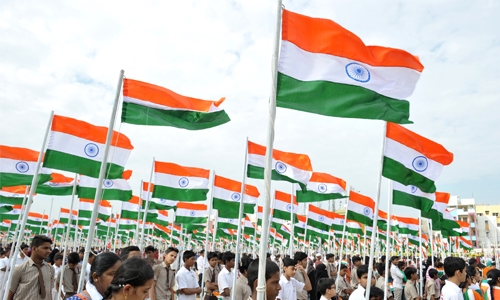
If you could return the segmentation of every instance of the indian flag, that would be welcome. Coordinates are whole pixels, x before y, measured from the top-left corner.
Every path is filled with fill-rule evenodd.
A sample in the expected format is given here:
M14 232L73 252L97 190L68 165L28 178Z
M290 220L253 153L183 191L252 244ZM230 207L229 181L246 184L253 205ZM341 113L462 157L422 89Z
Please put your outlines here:
M152 221L154 223L158 225L164 226L168 226L169 225L168 216L168 211L166 210L157 210L157 213L156 220Z
M34 212L28 212L27 223L28 225L47 226L48 224L48 215L38 213Z
M27 186L5 186L7 187L2 187L0 191L0 206L11 205L22 205L23 200L25 195Z
M224 218L218 217L217 219L218 225L217 223L218 228L234 229L237 230L238 228L238 219Z
M56 196L65 196L72 195L74 178L67 177L61 174L53 172L51 176L53 178L49 181L44 183L37 186L36 192L40 194Z
M300 234L302 234L302 236L305 232L307 218L305 215L301 215L297 214L297 216L298 222L295 223L294 228L294 235L296 236Z
M409 244L411 244L415 246L419 246L422 245L423 247L424 240L422 239L417 235L410 235L412 234L408 235L408 240Z
M253 224L248 216L249 215L245 215L243 231L244 234L252 235L252 237L255 233L255 228L254 224Z
M219 217L230 218L239 218L239 210L241 198L241 182L219 176L215 176L213 192L213 208L218 210ZM245 183L245 194L243 198L244 212L246 214L252 214L260 194L256 187Z
M151 196L149 196L149 208L160 210L166 210L175 209L177 204L179 201L174 200L170 200L163 198L153 198L152 196L152 192L151 192ZM142 199L145 199L144 200L148 199L149 191L149 183L147 182L143 182L142 195ZM152 184L151 191L153 191L154 189L154 184Z
M459 239L459 244L460 248L465 249L463 250L469 251L473 249L471 241L468 240L462 236L461 236L457 239Z
M5 220L14 220L17 222L18 218L19 220L19 215L21 214L22 210L22 206L20 205L15 205L11 206L1 206L0 209L0 219Z
M153 198L163 198L167 199L187 202L202 201L206 200L207 198L210 171L205 169L190 167L186 167L171 163L155 161L155 185L153 191Z
M204 100L183 96L176 93L163 87L131 79L124 79L123 90L123 99L122 122L132 124L140 125L163 126L169 126L191 130L198 130L210 128L221 125L230 121L230 119L226 112L219 107L223 102L225 98L215 101Z
M299 184L304 191L307 184L312 176L312 166L308 155L284 152L279 150L273 149L272 166L272 179L275 180L286 181ZM257 144L250 141L248 141L248 162L247 175L249 178L264 179L265 158L266 152L266 147Z
M398 229L399 233L404 234L418 235L419 229L419 221L417 218L405 217L398 217L400 216L396 217L398 221Z
M385 212L381 210L379 210L377 225L377 227L378 227L384 230L387 230L387 222L388 214ZM398 230L398 222L395 216L391 216L390 223L392 233L393 232Z
M334 117L356 118L384 120L404 124L409 123L409 102L405 100L412 94L423 68L417 57L403 50L376 46L366 46L360 38L331 20L314 18L283 10L282 21L282 43L278 69L277 106L302 111Z
M310 180L307 184L306 189L308 191L304 193L297 190L296 194L298 203L323 201L337 199L345 197L346 189L346 182L341 179L325 173L313 172Z
M460 221L455 221L460 225L460 229L454 228L453 230L457 232L461 236L468 236L470 233L470 225L468 222Z
M257 224L258 226L262 226L263 214L263 207L261 206L257 206ZM271 209L270 212L270 218L269 216L270 223L271 223L273 219L272 214L273 216L273 209Z
M307 237L315 237L320 238L323 240L328 240L329 236L329 232L324 230L320 229L310 226L308 226L307 235Z
M33 177L35 173L39 152L25 148L15 147L0 145L0 188L6 186L31 185ZM41 168L40 174L38 180L39 184L49 181L51 178L51 170L46 168Z
M427 193L432 193L436 191L435 182L441 173L443 166L448 165L453 161L453 154L449 152L441 145L417 134L397 124L387 123L382 176L386 177L407 186L412 185ZM427 208L429 204L423 208Z
M104 151L108 129L107 127L97 126L78 120L62 116L55 115L53 118L50 137L44 160L44 166L60 170L67 171L98 178L101 165L104 158ZM124 134L114 131L109 152L106 178L112 179L121 178L126 163L133 148L131 142Z
M455 228L460 228L460 225L456 222L455 218L451 215L450 211L446 209L444 213L443 214L443 219L440 224L441 230L446 230L451 231Z
M106 221L110 218L112 211L112 206L110 202L106 200L101 200L99 205L98 214L98 218L103 220Z
M346 231L353 234L364 234L361 223L356 221L348 220L346 226Z
M60 208L60 215L59 219L60 223L66 224L70 224L70 219L72 224L76 224L76 220L78 219L78 212L77 210L73 210L70 214L70 209L66 208Z
M422 192L418 187L411 185L406 186L398 182L393 181L393 204L411 207L425 212L429 211L434 203L435 199L435 194Z
M339 214L335 213L333 213L333 217L332 228L333 229L337 232L342 232L344 229L344 221L345 217Z
M443 215L445 211L448 206L450 195L449 193L441 192L435 192L435 201L433 204L432 209L427 212L423 212L422 211L421 216L425 218L431 219L433 223L433 229L438 230L440 229L440 223L441 223L443 219Z
M118 224L119 229L122 230L128 230L135 229L137 225L137 219L134 219L120 218Z
M297 218L296 215L299 211L299 207L295 196L293 196L293 204L291 201L292 195L276 190L275 193L274 212L273 216L278 219L287 221L291 220L291 213L295 214L294 218L294 222L297 222Z
M128 170L123 173L123 178L113 179L107 179L103 180L102 185L102 194L101 199L106 200L129 201L132 197L132 189L130 185L127 180L131 177L132 171ZM84 198L94 199L98 184L98 179L91 177L82 175L80 176L79 189L79 197Z
M78 216L80 220L78 225L83 225L87 223L90 224L90 219L92 218L92 214L94 203L94 199L88 199L80 198L79 205L79 209ZM112 206L110 202L105 200L101 200L98 210L98 214L97 218L107 221L106 220L111 216ZM85 220L83 224L81 220Z
M289 240L291 235L291 230L284 224L280 224L282 225L278 228L276 228L279 233L283 236L285 240Z
M155 224L154 233L154 235L159 236L166 239L170 237L171 233L171 230L166 226L161 225L159 224Z
M130 219L134 219L135 220L139 219L139 214L141 210L141 199L137 196L132 196L132 198L131 199L127 201L122 203L121 210L121 214L122 218Z
M192 203L184 202L178 202L177 207L175 223L194 224L202 224L207 223L207 219L208 215L207 205L203 204Z
M334 213L326 210L324 210L311 204L309 206L307 225L311 226L318 229L325 230L329 230L332 225L334 218L335 218Z
M0 224L0 231L5 232L10 231L10 230L12 223L10 220L2 220L2 222Z
M353 220L361 223L367 225L371 225L373 221L375 202L370 198L366 196L360 194L350 190L350 195L347 207L347 219Z

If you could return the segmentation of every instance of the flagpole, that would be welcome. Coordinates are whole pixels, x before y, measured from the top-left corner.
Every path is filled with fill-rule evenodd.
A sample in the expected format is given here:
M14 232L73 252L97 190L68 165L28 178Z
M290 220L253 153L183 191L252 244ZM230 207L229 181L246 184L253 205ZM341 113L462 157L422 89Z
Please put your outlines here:
M432 220L430 219L428 220L429 232L430 237L431 253L431 257L432 267L434 267L434 254L433 243L434 237L433 237Z
M52 215L53 203L54 199L52 196L51 203L51 204L48 216L48 223L49 225L52 217ZM47 224L47 233L45 234L49 235L49 227ZM42 219L42 227L43 225L43 217Z
M205 256L208 260L208 254L210 250L209 235L211 221L210 219L212 211L213 201L213 192L215 177L215 172L216 171L212 170L212 186L210 190L211 192L211 196L208 200L207 207L208 205L208 214L206 231L205 240ZM204 293L205 281L205 269L201 270L202 274L202 281L201 288L202 292L199 294L203 295Z
M373 241L375 238L375 234L377 230L378 210L380 199L381 186L383 165L384 158L385 144L386 135L387 127L387 123L385 120L383 123L383 127L382 142L379 166L379 170L377 186L377 190L374 210L373 223L373 230L371 240ZM373 259L370 258L368 268L368 279L372 278L374 272L373 269ZM369 300L370 292L371 285L369 283L366 288L365 300ZM369 258L374 257L375 243L371 243L370 252Z
M27 200L25 213L22 217L21 225L20 228L25 228L29 211L30 211L37 185L43 157L46 146L47 140L49 134L54 113L54 111L51 111L48 124L46 130L45 135L43 139L41 150L40 150L37 162L29 190L29 195ZM17 241L15 249L13 255L14 259L10 263L10 270L13 270L15 265L15 258L19 255L20 249L20 245L22 238L23 234L19 234L17 237ZM10 285L12 280L12 276L9 276L7 280L6 287L4 295L4 299L7 299Z
M113 130L116 116L117 109L122 88L122 84L124 76L124 72L122 69L120 73L117 87L113 106L110 120L106 139L106 143L104 149L103 158L101 164L97 186L94 202L89 232L86 244L84 257L83 259L82 266L83 266L79 280L79 283L77 293L81 293L84 284L86 267L85 267L88 263L89 256L92 243L94 236L94 229L96 225L96 221L101 197L103 182L105 176L110 146L113 134Z
M309 205L311 204L307 203L306 207L306 211L305 215L306 217L305 223L304 236L304 240L307 240L307 235L308 223L308 219L309 207L310 209Z
M116 221L116 223L115 230L116 228L115 234L115 238L113 242L114 246L113 250L116 254L116 244L118 237L119 227L121 219L121 216L123 208L123 204L124 202L122 200L121 204L120 215L119 213L118 217Z
M149 206L152 190L152 180L154 169L155 163L155 159L153 156L153 159L150 176L149 183L149 187L148 185L149 190L146 201L145 210L144 214L143 215L142 231L139 246L141 249L141 252L143 248L144 238L145 233L144 232L145 224L149 208ZM139 211L141 211L141 207L140 206Z
M420 264L419 268L420 270L419 287L419 295L423 295L423 285L422 287L423 281L423 266L422 261L423 257L422 240L422 221L421 212L419 209L419 252Z
M391 243L390 239L391 233L391 224L390 226L392 207L392 187L393 181L389 179L389 189L387 207L387 223L388 225L386 233L386 247L385 252L386 258L385 263L385 267L384 288L385 286L384 293L384 299L388 299L387 289L388 285L388 280L390 273L389 269L390 253L390 247Z
M342 239L340 245L340 250L339 259L340 261L337 272L339 274L341 267L343 256L343 251L345 243L345 237L347 218L348 206L350 199L349 201L350 195L350 186L346 184L346 192L347 198L345 211L343 228L342 235ZM347 253L347 248L346 251Z
M139 205L138 209L138 213L136 227L135 236L138 240L139 234L139 231L141 215L142 208L143 202L142 192L143 188L143 180L141 180L141 183L139 197L138 205ZM149 184L148 186L148 191L149 189ZM139 247L142 249L142 246ZM140 241L136 241L138 242Z
M294 227L294 205L295 187L295 183L293 183L291 184L292 188L291 199L290 198L291 208L290 210L291 214L291 238L290 242L289 253L290 257L293 257L293 252L294 244L293 246Z

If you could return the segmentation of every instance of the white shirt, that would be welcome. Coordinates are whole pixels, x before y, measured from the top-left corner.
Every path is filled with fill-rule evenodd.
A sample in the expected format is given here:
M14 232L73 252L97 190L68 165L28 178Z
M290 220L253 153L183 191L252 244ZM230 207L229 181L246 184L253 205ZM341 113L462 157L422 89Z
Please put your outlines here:
M446 279L445 284L442 288L441 293L440 300L464 300L463 296L462 291L459 286L458 286L454 283Z
M231 291L232 289L234 277L234 272L232 271L228 271L227 268L223 268L218 275L218 281L219 292L223 292L225 288L227 288ZM232 296L227 296L223 298L225 299L223 300L230 300Z
M199 287L198 280L194 271L186 269L183 265L176 274L175 278L177 285L178 290L180 290L186 288L197 288ZM181 294L179 292L177 300L196 300L196 294L189 295Z
M390 270L391 276L393 279L393 287L396 288L402 289L403 287L402 282L403 284L403 274L401 270L396 266L393 264L392 263Z
M15 266L19 265L29 260L29 258L26 254L23 259L22 257L21 259L21 255L19 252L17 259L16 257L16 261Z
M54 274L54 278L57 278L57 276L62 267L62 265L58 267L55 265L53 265L54 271L55 271Z
M349 300L364 300L365 298L365 288L359 284L357 289L355 290L354 291L349 298Z
M203 271L204 271L206 264L207 261L205 257L203 256L199 256L197 260L197 264L198 270L202 272Z
M280 289L277 299L278 298L282 300L297 300L297 292L298 292L302 291L305 285L306 284L299 281L294 278L290 278L288 281L285 275L281 275L279 283L281 287L281 291Z
M86 282L89 282L90 275L91 265L90 263L87 263L86 272L85 277L86 275Z

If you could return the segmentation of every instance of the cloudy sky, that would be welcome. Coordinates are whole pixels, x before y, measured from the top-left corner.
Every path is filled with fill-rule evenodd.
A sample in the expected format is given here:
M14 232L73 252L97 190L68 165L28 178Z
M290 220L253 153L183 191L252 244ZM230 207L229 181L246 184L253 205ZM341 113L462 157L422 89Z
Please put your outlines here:
M185 95L214 100L224 96L228 99L222 105L233 121L219 127L195 132L166 127L147 127L116 123L116 128L129 137L135 147L127 166L134 171L131 183L137 195L141 179L148 180L152 159L215 170L220 175L241 181L246 137L263 145L266 140L276 4L270 0L234 1L182 1L49 1L10 1L2 4L0 18L0 143L39 150L50 111L107 127L120 68L124 69L126 77L161 85ZM499 1L369 1L295 0L283 2L286 8L297 13L331 19L358 35L365 43L404 49L419 57L425 68L414 93L410 98L412 130L442 144L455 155L454 162L444 170L437 183L438 189L465 198L475 197L477 203L500 204L500 100L500 36ZM382 137L382 121L332 118L277 108L275 148L286 151L309 154L316 171L326 172L344 179L357 190L373 198L376 193ZM33 208L37 211L48 210L49 197L37 196ZM69 207L68 196L54 199L54 214L60 206ZM384 179L382 183L382 208L386 207L388 182ZM273 186L288 191L290 185L279 183ZM254 184L264 191L261 181L248 180Z

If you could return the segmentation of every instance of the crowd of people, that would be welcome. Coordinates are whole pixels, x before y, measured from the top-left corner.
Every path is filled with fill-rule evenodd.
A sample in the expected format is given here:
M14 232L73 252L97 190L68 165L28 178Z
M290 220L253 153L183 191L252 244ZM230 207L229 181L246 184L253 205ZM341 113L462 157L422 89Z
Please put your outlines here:
M90 251L87 265L82 265L85 249L75 252L66 251L61 253L48 236L38 235L31 240L30 245L20 244L20 254L15 258L15 269L9 270L8 261L15 245L8 245L0 253L0 298L8 290L8 300L29 299L41 299L98 300L107 299L122 300L148 299L155 300L231 300L257 300L257 294L259 259L249 254L242 254L239 264L235 266L235 254L231 252L180 251L172 246L161 252L151 246L145 247L143 252L138 246L129 246L115 251ZM494 262L489 260L484 263L477 258L464 259L459 257L430 258L421 267L418 260L393 256L389 260L390 269L386 275L385 255L373 262L374 270L372 278L368 278L370 257L345 255L342 259L331 254L322 255L318 253L313 257L304 252L298 251L291 255L268 254L265 273L265 298L283 300L364 300L369 286L369 300L500 300L500 270L495 268ZM79 294L80 276L84 276L83 285Z

